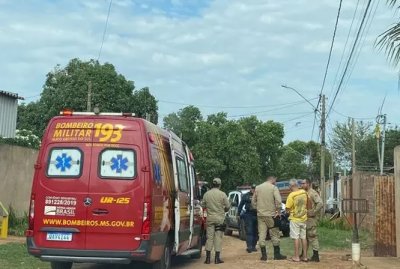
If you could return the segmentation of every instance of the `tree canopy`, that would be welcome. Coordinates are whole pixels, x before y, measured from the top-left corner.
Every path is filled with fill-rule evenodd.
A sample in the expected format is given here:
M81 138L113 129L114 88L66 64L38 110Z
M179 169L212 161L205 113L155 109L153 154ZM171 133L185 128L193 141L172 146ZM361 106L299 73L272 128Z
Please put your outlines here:
M381 148L381 138L377 138L374 133L372 123L367 123L360 121L355 123L355 145L356 165L359 170L374 171L379 171L378 150L378 143ZM331 146L337 163L343 169L350 170L352 154L352 125L349 119L349 121L345 123L336 123L336 124L333 130L333 134L331 142ZM400 130L396 127L386 130L385 137L384 162L384 166L388 168L393 167L394 163L393 156L395 147L400 144Z
M70 108L76 111L87 111L87 107L89 95L89 88L91 88L91 107L98 106L102 112L133 112L140 117L146 117L156 124L158 120L157 108L157 102L147 87L136 91L134 86L134 82L128 80L122 75L117 73L114 66L109 63L101 64L97 61L93 60L87 61L82 61L78 59L72 59L66 67L62 68L59 64L48 74L39 101L26 104L19 105L18 113L17 128L31 130L37 135L41 137L48 121L63 109Z
M282 124L273 121L263 122L254 117L243 118L239 120L229 120L226 113L222 112L210 115L204 120L199 109L193 106L188 106L175 113L171 113L164 118L164 126L181 136L186 143L192 148L196 161L196 168L199 173L201 178L209 180L216 176L221 177L224 182L223 189L228 190L234 189L240 185L250 183L260 183L268 175L277 175L278 160L283 143L282 139L284 135Z

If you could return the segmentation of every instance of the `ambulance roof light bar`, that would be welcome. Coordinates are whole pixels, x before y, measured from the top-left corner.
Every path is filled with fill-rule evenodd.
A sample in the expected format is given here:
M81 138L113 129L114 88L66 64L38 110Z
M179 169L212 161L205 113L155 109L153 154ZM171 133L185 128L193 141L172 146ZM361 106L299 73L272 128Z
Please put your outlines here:
M87 112L77 112L70 110L64 110L60 112L60 115L65 116L79 115L80 116L90 116L94 115L107 116L117 116L134 117L135 115L135 113L119 113L107 112L103 113Z

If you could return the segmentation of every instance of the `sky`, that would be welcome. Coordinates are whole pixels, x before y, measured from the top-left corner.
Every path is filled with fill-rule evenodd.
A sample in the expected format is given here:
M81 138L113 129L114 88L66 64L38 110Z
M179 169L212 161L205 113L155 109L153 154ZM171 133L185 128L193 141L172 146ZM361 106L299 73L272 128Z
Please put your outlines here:
M339 4L339 0L281 0L277 1L249 0L112 0L107 28L105 28L110 0L0 0L0 54L2 61L0 68L0 89L17 93L25 98L25 103L38 100L47 75L58 63L64 68L73 57L83 60L97 59L102 63L108 62L113 64L118 72L134 82L137 89L147 86L158 101L160 119L189 105L197 106L204 116L222 111L228 114L229 119L238 119L245 116L255 115L262 121L272 120L284 123L285 133L284 143L296 140L319 140L319 115L314 125L314 109L321 91ZM361 32L359 44L354 51L354 56L333 106L332 102L366 5L368 0L343 0L331 61L322 93L326 95L326 102L329 113L327 121L327 140L332 139L332 129L337 122L346 122L348 117L374 122L380 107L387 116L390 126L400 125L398 70L386 60L386 55L375 46L377 37L399 19L398 15L385 5L386 1L372 0L370 15L366 17L365 31ZM293 90L281 86L293 87L302 97Z

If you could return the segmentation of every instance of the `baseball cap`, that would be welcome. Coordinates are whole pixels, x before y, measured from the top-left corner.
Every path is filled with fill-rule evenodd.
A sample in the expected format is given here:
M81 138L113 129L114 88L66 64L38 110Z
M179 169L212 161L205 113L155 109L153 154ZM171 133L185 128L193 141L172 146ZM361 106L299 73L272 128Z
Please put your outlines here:
M221 185L221 179L219 178L214 178L213 181L214 185L215 184Z
M252 184L251 187L253 189L255 189L256 188L256 184Z

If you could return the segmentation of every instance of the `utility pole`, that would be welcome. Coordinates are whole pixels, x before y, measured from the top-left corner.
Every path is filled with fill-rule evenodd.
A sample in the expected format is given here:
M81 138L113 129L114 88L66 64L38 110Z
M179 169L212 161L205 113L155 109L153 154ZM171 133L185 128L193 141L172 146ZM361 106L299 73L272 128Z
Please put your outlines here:
M91 112L91 103L92 87L92 83L90 80L88 83L88 92L87 107L87 111L90 112Z
M353 199L357 199L361 198L361 180L360 176L357 175L356 156L356 130L355 121L353 117L352 122L352 197Z
M355 121L353 117L352 119L352 174L354 175L356 171L356 163L355 146Z
M380 161L381 159L380 168L380 175L383 175L384 156L385 141L385 137L386 121L386 114L385 114L380 117L383 117L383 126L382 141L381 152L381 156Z
M355 121L353 117L352 120L352 186L351 195L352 195L351 199L355 199L360 198L360 190L359 181L355 179L356 175L356 165L355 144ZM359 243L358 224L357 217L357 213L354 213L353 218L354 223L353 224L353 234L352 243Z
M321 196L323 204L323 214L325 213L326 207L326 197L325 176L325 119L325 95L321 95L322 100L321 105L322 103L321 122L321 161L320 172L320 176L321 184L320 182L321 190Z

